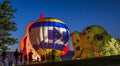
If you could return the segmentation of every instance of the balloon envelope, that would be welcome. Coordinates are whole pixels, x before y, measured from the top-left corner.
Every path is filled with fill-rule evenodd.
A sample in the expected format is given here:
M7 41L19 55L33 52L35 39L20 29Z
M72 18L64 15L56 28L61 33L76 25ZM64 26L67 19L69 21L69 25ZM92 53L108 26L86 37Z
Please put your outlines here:
M69 39L69 35L70 33L68 28L66 24L60 20L53 18L42 18L39 20L34 21L36 22L30 22L32 23L28 24L26 31L26 36L29 38L27 39L29 42L29 44L31 44L35 51L40 55L42 55L50 53L52 50L52 49L56 49L57 50L59 55L61 55L61 56L66 54L67 53L69 48L68 49L68 45L67 43Z

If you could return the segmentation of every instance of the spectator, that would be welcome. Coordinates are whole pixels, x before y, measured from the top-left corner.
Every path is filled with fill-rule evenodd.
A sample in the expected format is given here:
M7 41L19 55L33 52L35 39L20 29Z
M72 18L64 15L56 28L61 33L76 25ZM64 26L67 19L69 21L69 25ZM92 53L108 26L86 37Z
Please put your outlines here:
M41 55L41 61L42 63L45 59L44 55Z
M9 56L6 56L4 62L6 63L3 65L8 66L9 66L10 62L10 60Z
M22 65L23 59L23 54L22 49L19 54L20 56L20 62Z
M7 54L6 51L3 50L2 54L1 54L3 59L2 60L3 64L6 57Z
M30 52L28 53L29 59L29 64L31 64L33 59L32 57L33 53L30 49Z
M52 61L55 61L55 56L56 50L54 48L52 51Z
M37 57L37 62L39 62L39 57Z
M50 62L51 60L51 56L50 51L47 55L46 53L46 58L47 62Z
M12 60L9 60L9 66L12 66L13 63Z
M28 63L27 62L27 54L25 54L24 57L24 64Z
M15 61L16 66L18 62L19 54L18 49L16 49L16 51L14 53Z

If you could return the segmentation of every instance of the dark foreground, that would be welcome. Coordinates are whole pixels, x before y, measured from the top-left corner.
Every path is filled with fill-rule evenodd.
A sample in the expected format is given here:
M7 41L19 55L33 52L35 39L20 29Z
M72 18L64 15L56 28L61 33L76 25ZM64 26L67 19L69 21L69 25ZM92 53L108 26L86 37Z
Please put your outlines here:
M93 58L87 59L77 60L71 61L73 60L68 61L54 62L41 63L28 65L18 65L21 66L120 66L120 55L116 55L118 56L103 57L99 58Z

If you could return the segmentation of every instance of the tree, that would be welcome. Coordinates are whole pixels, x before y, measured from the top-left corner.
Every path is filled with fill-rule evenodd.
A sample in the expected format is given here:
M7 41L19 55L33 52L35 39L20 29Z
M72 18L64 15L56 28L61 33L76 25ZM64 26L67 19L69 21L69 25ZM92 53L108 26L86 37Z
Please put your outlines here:
M17 43L17 39L11 36L12 35L11 32L15 32L17 30L16 23L10 19L12 19L15 18L13 13L17 11L16 9L13 9L11 5L10 6L11 2L7 0L3 0L2 4L1 2L0 5L0 49L6 50L9 48L6 46L11 45Z

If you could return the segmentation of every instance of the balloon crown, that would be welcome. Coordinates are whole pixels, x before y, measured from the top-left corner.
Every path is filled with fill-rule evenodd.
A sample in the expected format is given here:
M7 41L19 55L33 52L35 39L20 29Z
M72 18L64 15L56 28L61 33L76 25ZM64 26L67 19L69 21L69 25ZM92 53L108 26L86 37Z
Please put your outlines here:
M40 14L40 19L44 18L44 14L42 14L44 13Z

